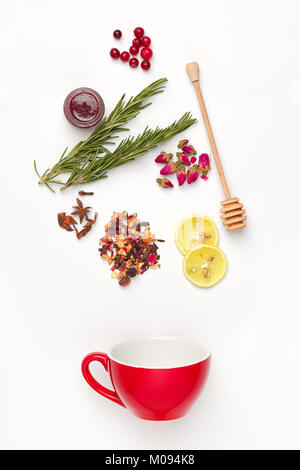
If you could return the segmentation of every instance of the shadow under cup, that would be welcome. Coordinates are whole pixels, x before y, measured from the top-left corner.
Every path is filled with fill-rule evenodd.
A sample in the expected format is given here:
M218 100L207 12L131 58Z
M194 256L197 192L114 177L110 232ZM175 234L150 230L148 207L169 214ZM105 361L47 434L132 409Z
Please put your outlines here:
M107 398L130 410L134 414L140 418L150 420L168 420L177 419L185 415L201 391L208 373L210 361L210 352L196 341L184 338L162 337L150 337L148 338L138 338L125 341L114 346L108 354L99 352L92 353L86 356L82 363L82 372L86 380L93 389ZM89 364L94 361L100 362L109 373L114 390L110 390L96 381L89 370Z

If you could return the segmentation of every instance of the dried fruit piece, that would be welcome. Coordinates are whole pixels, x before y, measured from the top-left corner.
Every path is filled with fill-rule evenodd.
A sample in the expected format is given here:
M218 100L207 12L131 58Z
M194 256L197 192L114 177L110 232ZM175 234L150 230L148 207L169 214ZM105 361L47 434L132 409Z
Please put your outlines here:
M126 273L127 276L131 277L135 277L137 274L137 269L133 267L132 267L128 269Z
M119 283L120 285L125 287L126 286L130 284L130 282L131 282L129 277L127 276L123 276L119 281Z

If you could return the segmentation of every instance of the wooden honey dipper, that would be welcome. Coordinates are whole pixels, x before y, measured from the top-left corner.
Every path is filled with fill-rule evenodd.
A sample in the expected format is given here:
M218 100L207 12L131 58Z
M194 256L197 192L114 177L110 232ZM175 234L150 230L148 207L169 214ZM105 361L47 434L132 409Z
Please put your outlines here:
M223 223L229 231L230 231L242 228L246 226L245 220L247 219L246 212L239 200L239 198L232 198L228 187L214 138L207 112L200 87L199 80L199 66L197 62L191 62L186 65L187 72L191 80L194 85L200 106L204 122L214 158L223 189L225 194L226 200L221 202L222 207L220 211Z

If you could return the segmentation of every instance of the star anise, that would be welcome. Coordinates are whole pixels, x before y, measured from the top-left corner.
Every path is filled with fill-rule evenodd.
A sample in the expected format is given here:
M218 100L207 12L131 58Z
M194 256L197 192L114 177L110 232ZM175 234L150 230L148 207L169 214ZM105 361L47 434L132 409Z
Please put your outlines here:
M71 213L73 215L78 215L79 217L80 223L82 223L82 222L85 217L88 221L88 212L89 214L91 208L90 206L84 207L80 199L78 198L76 198L77 203L78 205L72 207L76 210Z

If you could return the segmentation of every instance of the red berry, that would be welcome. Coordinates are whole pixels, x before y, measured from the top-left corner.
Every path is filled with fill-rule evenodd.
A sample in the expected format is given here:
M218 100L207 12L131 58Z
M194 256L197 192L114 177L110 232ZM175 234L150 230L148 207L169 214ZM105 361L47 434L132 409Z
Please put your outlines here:
M122 61L127 62L128 62L128 61L130 57L130 56L129 52L125 51L121 53L120 58Z
M134 29L134 35L138 38L142 37L144 34L144 29L140 27L138 27Z
M146 47L149 47L151 43L151 41L150 37L144 36L142 39L142 45Z
M149 60L152 56L153 52L151 51L153 50L147 47L143 47L145 48L142 48L141 53L140 53L142 58L146 60Z
M149 70L151 66L150 62L147 60L143 60L141 63L141 68L144 70Z
M139 48L142 44L142 42L141 38L134 38L132 42L132 45Z
M116 29L113 33L114 38L116 39L120 39L122 37L122 33L121 31L117 29L117 31Z
M118 49L116 48L112 48L110 51L110 56L114 59L116 59L120 57L120 53Z
M131 46L129 49L129 51L131 54L132 55L137 55L139 51L139 48L135 46Z
M139 60L136 58L131 58L129 62L130 67L134 68L138 67L139 63Z

